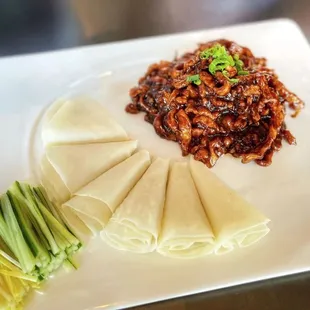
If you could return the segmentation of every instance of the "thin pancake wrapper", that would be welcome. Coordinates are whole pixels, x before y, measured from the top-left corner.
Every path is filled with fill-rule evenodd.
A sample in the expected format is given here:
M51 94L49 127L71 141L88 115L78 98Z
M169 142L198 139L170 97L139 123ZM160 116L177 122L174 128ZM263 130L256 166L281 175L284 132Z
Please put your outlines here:
M213 228L217 244L215 254L223 254L233 250L236 246L243 247L249 246L263 238L269 231L267 224L270 220L264 216L261 212L244 199L236 192L230 188L223 182L202 163L191 158L190 163L191 172L197 188L204 207Z
M82 98L69 99L65 101L63 100L56 101L47 112L42 130L42 138L44 145L55 144L66 144L92 142L115 142L128 140L125 130L114 120L100 103L90 98Z
M93 234L92 232L85 224L81 219L81 218L76 215L70 208L62 208L61 206L57 206L58 209L64 219L64 220L66 224L83 243L87 243L92 236Z
M157 249L160 254L172 257L181 258L194 258L212 253L214 249L214 236L210 225L200 200L189 170L188 164L184 162L177 162L172 165L169 177L161 232Z
M46 153L41 164L42 172L42 183L47 187L47 191L54 195L57 202L63 202L69 199L71 195L109 169L127 158L133 153L137 146L137 141L127 141L123 142L101 143L74 145L66 145L50 146L46 148Z
M69 208L82 220L89 229L95 233L98 231L102 230L116 209L139 180L150 164L151 160L148 151L142 150L123 161L103 174L75 193L74 197L68 201L63 206L63 208Z
M42 184L45 188L48 195L50 199L56 202L63 202L69 199L71 195L69 190L62 180L60 176L56 171L47 158L45 154L42 158L41 163L41 182Z
M145 253L154 251L157 245L158 236L160 230L163 211L169 167L169 160L165 159L157 158L151 165L139 181L131 191L116 211L105 228L101 233L101 237L111 246L119 250L125 250L140 253Z

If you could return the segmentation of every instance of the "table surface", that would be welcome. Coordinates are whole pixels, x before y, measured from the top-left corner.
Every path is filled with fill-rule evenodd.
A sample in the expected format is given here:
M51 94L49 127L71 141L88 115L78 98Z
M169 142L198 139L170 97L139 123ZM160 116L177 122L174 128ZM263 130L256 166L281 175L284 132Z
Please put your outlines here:
M290 310L294 309L299 310L310 310L310 304L309 290L310 286L310 273L304 273L302 274L290 276L238 286L206 293L199 294L156 303L139 307L131 308L135 310L203 310L207 309L212 310Z
M0 56L4 56L65 48L140 37L207 28L272 18L285 17L294 19L302 28L308 39L310 39L310 22L308 18L310 11L310 0L193 0L189 1L173 0L77 0L73 1L61 0L34 0L30 1L16 0L1 0L0 5ZM310 272L302 274L278 278L254 283L157 303L134 308L138 310L184 310L204 309L217 310L292 310L310 310Z

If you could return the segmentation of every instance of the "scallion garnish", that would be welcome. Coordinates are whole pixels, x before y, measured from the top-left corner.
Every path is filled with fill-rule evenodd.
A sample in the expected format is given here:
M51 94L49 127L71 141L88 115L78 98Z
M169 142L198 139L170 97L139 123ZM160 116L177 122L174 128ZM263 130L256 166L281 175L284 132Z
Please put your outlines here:
M200 53L200 59L207 59L212 57L212 60L208 68L211 74L214 75L218 71L222 72L225 77L232 83L238 83L239 80L236 78L229 78L227 70L226 70L228 66L237 68L237 75L246 75L250 72L243 70L244 62L240 59L238 53L233 56L229 55L225 47L219 44L213 45L213 47L206 49Z
M197 75L192 75L187 77L187 82L193 83L197 85L200 85L201 84L201 80L200 79L199 74L195 74Z
M240 59L238 54L235 54L234 57L235 62L235 66L237 70L237 74L240 75L248 75L249 73L249 72L244 70L243 68L244 64L242 60Z

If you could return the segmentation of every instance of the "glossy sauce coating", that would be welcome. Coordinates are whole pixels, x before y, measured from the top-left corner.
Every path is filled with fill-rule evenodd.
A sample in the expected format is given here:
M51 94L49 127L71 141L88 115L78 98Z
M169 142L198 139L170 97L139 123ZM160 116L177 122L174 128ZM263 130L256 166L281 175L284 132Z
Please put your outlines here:
M223 154L229 153L235 157L241 158L242 163L247 163L253 161L262 166L267 166L271 164L274 152L281 149L283 138L290 144L296 144L294 136L286 128L284 120L286 106L296 111L295 116L303 108L304 102L288 90L280 81L272 69L267 68L265 58L256 58L248 48L240 46L234 42L223 39L202 44L194 52L185 54L171 62L165 61L149 66L147 72L139 81L138 86L131 89L130 94L132 102L127 105L126 111L133 114L145 112L145 120L153 125L156 132L162 138L178 142L181 148L183 156L193 154L195 159L204 162L208 167L212 167ZM238 55L248 74L239 76L235 67L226 67L226 77L218 70L213 76L208 69L213 57L203 60L200 56L201 52L215 45L219 44L225 47L230 56ZM188 77L199 75L200 81L199 85L188 81ZM238 82L231 82L234 78Z

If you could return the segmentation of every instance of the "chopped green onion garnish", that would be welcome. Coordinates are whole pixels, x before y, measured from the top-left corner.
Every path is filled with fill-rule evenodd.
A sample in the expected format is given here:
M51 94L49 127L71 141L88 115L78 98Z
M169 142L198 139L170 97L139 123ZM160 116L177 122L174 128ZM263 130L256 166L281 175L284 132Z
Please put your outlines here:
M237 70L237 74L240 75L247 75L250 73L247 71L243 70L244 63L243 62L240 58L239 60L239 56L240 55L236 54L234 55L235 65L235 66Z
M230 83L235 84L239 82L239 79L235 78L229 78L228 73L226 70L223 70L223 75L228 79Z
M249 73L249 71L240 70L242 71L238 71L238 75L248 75Z
M207 59L210 57L214 58L214 59L223 57L223 56L227 55L227 52L225 47L219 44L217 44L212 47L208 49L206 49L200 53L200 58L203 59Z
M195 74L197 75L192 75L187 77L187 82L193 83L197 85L200 85L201 84L201 80L200 79L199 74Z
M213 47L206 49L200 53L200 59L207 59L212 57L212 61L209 65L209 72L213 75L218 71L222 72L225 77L232 83L237 83L240 81L236 78L229 78L226 68L229 66L237 68L237 75L246 75L250 72L243 70L244 62L239 59L239 55L235 54L233 57L229 55L225 47L219 44L213 45Z

